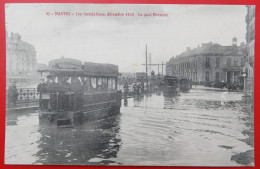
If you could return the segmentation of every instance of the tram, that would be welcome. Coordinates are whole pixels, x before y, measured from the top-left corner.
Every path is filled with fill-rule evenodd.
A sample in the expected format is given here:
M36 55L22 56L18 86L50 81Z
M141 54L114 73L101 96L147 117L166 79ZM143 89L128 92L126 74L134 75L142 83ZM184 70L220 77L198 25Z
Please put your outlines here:
M72 127L77 124L82 124L83 122L96 120L112 116L120 113L121 101L122 95L121 91L117 90L118 66L110 64L103 64L87 62L82 63L81 61L68 58L62 58L60 59L56 59L49 62L48 68L37 70L42 74L47 74L47 82L40 94L40 106L39 115L40 121L45 121L53 123L60 127Z
M178 81L177 77L173 76L164 76L163 83L162 88L163 86L163 91L165 95L169 94L170 95L174 95L178 94L179 91L178 86Z
M147 87L147 83L146 74L145 72L136 72L136 84L133 85L134 93L136 95L142 95L146 92L147 92L148 89L145 87Z
M179 87L181 92L189 92L191 87L192 87L191 80L187 78L182 77L178 79Z

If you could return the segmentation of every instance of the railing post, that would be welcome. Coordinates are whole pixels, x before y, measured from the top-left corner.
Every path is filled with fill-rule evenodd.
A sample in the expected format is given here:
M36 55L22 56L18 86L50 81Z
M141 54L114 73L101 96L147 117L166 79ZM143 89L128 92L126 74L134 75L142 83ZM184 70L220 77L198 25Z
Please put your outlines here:
M28 106L30 102L29 98L30 96L30 91L31 90L27 89L27 97L28 101L27 99Z

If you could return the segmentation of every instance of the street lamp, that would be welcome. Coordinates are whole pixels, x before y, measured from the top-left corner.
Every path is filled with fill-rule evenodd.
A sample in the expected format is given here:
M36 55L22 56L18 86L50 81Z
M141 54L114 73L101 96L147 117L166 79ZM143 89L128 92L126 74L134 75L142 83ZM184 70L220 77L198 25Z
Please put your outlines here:
M244 88L243 86L245 92L246 79L246 73L245 73L241 75L244 79Z

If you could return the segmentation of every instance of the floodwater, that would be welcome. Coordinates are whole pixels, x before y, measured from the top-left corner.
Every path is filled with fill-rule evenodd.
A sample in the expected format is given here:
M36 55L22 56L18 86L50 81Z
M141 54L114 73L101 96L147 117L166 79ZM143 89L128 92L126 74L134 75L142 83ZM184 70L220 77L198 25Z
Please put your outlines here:
M253 131L252 126L250 129L248 114L244 109L241 101L242 93L205 90L202 88L196 88L187 93L181 93L180 96L170 97L155 94L141 98L129 98L126 103L122 100L121 114L116 116L72 128L59 128L43 125L39 125L38 113L11 114L7 114L6 133L5 158L5 164L18 164L71 165L130 165L183 166L229 166L254 165L251 159L251 163L244 163L232 157L255 149L245 141L249 139L245 131Z

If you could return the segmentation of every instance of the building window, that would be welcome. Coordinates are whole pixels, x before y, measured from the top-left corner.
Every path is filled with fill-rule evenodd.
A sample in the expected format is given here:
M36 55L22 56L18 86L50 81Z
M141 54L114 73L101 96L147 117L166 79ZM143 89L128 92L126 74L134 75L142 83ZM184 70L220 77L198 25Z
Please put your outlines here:
M231 66L231 58L227 58L227 66Z
M234 59L234 66L238 66L238 59L236 59L238 58Z
M220 65L220 58L218 56L216 59L216 67L219 67Z
M219 72L216 72L216 81L219 82Z
M209 82L209 72L205 72L205 81L208 82Z
M206 61L205 67L210 67L210 58L208 57L207 56Z

